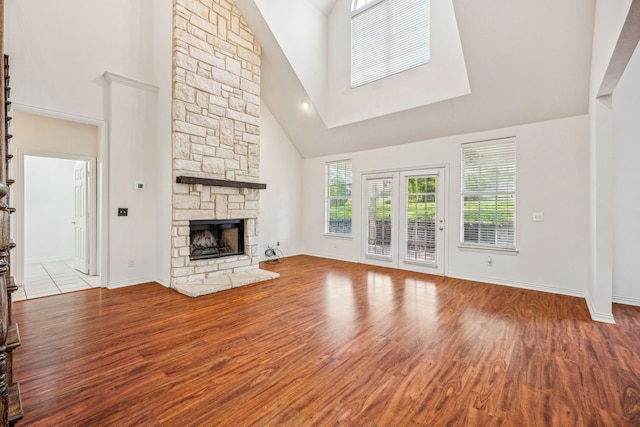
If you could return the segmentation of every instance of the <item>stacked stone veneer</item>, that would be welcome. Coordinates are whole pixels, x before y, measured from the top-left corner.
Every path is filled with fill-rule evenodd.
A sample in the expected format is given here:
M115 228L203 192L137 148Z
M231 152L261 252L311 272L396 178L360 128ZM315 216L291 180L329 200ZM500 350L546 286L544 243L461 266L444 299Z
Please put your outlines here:
M257 222L259 211L259 190L175 183L176 176L193 176L227 180L258 182L259 173L260 47L235 5L228 0L174 0L173 51L173 98L172 121L173 161L172 253L171 284L196 283L214 276L258 268L258 243ZM189 261L189 221L197 219L245 219L245 255L209 260Z

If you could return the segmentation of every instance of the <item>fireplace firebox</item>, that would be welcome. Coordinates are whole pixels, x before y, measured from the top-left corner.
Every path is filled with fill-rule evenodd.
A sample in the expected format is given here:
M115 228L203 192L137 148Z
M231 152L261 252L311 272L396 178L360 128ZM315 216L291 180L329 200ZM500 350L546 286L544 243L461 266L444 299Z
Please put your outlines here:
M190 259L194 260L211 259L244 254L244 242L245 238L244 227L244 220L240 219L233 219L229 220L194 220L190 221Z

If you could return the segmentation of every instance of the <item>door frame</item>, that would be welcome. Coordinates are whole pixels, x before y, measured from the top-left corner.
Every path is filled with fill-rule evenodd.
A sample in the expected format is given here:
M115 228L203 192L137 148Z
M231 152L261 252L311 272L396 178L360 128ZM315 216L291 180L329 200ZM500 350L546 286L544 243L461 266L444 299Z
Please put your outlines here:
M16 211L13 223L15 224L15 234L17 242L24 242L24 160L24 156L42 157L69 160L85 161L89 163L90 177L88 193L87 211L93 213L88 221L89 247L89 275L97 275L101 273L98 263L99 258L97 253L99 248L98 235L98 222L100 215L98 211L98 184L97 161L96 157L32 150L16 150L15 163L16 184L19 190L11 194ZM24 245L18 243L12 252L16 254L16 262L12 264L17 283L23 283L24 273Z
M361 238L359 262L365 264L382 266L410 271L417 271L413 269L402 268L403 263L399 259L395 259L394 262L388 261L383 257L367 256L366 252L367 240L367 225L366 221L367 209L367 194L366 181L367 177L378 178L397 174L399 179L394 179L393 186L393 191L398 193L398 200L401 196L402 178L404 174L418 173L428 170L440 170L442 173L439 180L444 199L442 203L443 206L444 230L442 237L442 276L448 276L449 260L449 229L453 224L450 220L449 164L443 163L411 167L376 170L366 170L360 172L360 187L361 195L360 199L361 207L360 217L358 220L362 222L361 227ZM400 205L396 206L392 206L392 211L397 219L397 227L403 228L400 219L401 212ZM394 254L399 254L397 246L401 244L401 241L391 243L396 246L392 248L392 258L399 258ZM401 230L400 228L397 233L400 234Z
M91 125L97 128L97 159L95 180L97 193L96 198L97 208L95 218L97 224L96 233L95 249L96 261L94 265L97 273L100 277L100 287L106 288L108 283L109 263L109 243L108 239L109 231L109 205L108 201L109 187L109 168L110 146L108 135L108 121L98 119L25 105L13 102L12 107L13 111L19 111L39 116ZM20 154L19 135L14 135L12 146L15 154L14 161L9 163L8 176L15 176L17 179L15 191L11 191L12 203L17 210L11 225L11 233L16 236L17 249L15 253L16 257L12 265L13 273L16 277L16 283L21 284L17 279L23 280L24 274L24 254L20 248L20 243L23 239L23 228L21 236L17 234L19 229L24 223L23 215L23 167ZM51 154L55 157L62 153L58 151L47 153L36 150L32 150L40 154ZM19 201L22 205L18 206Z

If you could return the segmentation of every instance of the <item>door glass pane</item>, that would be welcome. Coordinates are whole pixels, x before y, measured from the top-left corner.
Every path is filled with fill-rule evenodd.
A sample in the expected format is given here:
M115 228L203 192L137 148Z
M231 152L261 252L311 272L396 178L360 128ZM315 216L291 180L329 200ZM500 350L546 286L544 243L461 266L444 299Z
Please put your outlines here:
M392 178L367 179L367 222L368 236L367 253L371 255L387 256L391 256L391 234L392 187Z
M407 185L406 216L407 220L406 229L407 231L405 253L405 260L427 263L436 265L436 201L437 177L433 176L425 176L423 177L413 177L407 178L406 185Z

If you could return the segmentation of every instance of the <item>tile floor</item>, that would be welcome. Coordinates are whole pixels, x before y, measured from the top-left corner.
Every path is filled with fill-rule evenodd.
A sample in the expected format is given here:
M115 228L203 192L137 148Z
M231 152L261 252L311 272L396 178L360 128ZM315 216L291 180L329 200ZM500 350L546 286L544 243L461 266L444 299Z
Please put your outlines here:
M42 297L98 287L100 287L100 276L90 276L82 274L73 268L70 260L59 261L40 263L31 263L25 264L24 273L24 283L12 296L12 301L17 301Z

